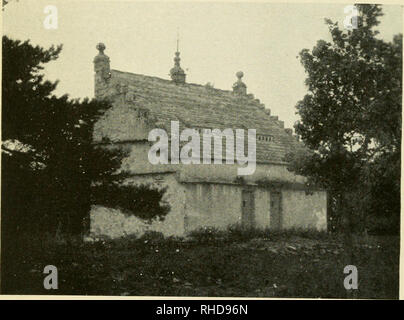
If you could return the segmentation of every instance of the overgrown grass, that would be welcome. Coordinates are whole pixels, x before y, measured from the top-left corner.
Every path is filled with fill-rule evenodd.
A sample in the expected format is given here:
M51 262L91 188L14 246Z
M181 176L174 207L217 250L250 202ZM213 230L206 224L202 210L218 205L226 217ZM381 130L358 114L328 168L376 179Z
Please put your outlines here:
M321 240L328 239L332 236L326 232L313 229L293 228L285 230L273 230L266 228L249 228L243 227L238 224L229 226L227 229L220 229L212 227L206 227L195 230L189 233L188 237L194 241L201 244L207 243L224 242L243 242L255 239L275 240L280 239L286 240L295 237L301 237L303 238Z
M10 247L2 247L2 279L3 293L14 294L57 294L163 296L235 296L258 297L300 297L347 298L347 293L343 286L344 275L343 270L347 263L339 238L325 233L301 230L279 231L242 229L232 226L227 232L214 229L194 231L188 238L164 238L158 233L150 232L140 238L128 237L114 240L103 239L93 242L83 242L78 238L27 237L16 242ZM355 264L359 271L359 289L355 295L359 298L398 298L399 237L371 237L362 241L354 248ZM51 264L58 268L59 290L48 290L43 289L44 267Z

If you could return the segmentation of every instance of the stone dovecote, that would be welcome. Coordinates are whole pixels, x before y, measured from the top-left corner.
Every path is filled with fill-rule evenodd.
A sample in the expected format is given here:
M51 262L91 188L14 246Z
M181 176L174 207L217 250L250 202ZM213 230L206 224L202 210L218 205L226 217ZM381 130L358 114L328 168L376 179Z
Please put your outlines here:
M232 90L222 90L209 86L185 82L185 72L181 69L178 47L169 79L160 78L110 69L110 59L104 54L105 46L101 43L97 47L99 52L94 61L96 99L109 101L113 104L94 125L93 141L103 147L118 147L128 151L128 156L122 160L121 169L131 174L122 182L126 185L151 185L160 190L165 190L163 201L169 205L170 210L163 220L153 220L150 224L134 216L129 216L122 211L101 206L93 206L91 212L91 232L95 235L119 237L131 234L140 235L147 231L161 232L166 236L182 236L193 230L208 226L223 229L235 224L251 227L279 229L296 228L315 228L323 231L327 226L327 202L326 191L313 189L310 194L306 192L305 177L289 172L285 154L304 147L277 116L272 116L270 111L251 93L247 94L247 87L242 80L244 73L238 72ZM153 142L148 140L152 129L164 129L170 144L178 131L170 131L172 125L180 131L186 128L192 129L201 134L210 129L244 129L256 129L255 157L251 159L254 166L254 173L240 177L239 173L240 163L227 164L221 163L151 163L149 153ZM212 154L212 160L216 160L216 154ZM251 148L249 142L244 149ZM179 141L183 147L186 141ZM247 198L249 205L244 206Z
M97 47L99 53L94 60L94 65L96 72L96 91L99 97L113 99L117 105L113 108L123 108L130 113L137 108L147 109L156 126L170 132L170 121L179 121L181 128L216 128L222 130L227 128L236 129L255 129L257 136L257 162L264 163L284 163L284 157L289 151L304 147L302 143L298 141L284 129L283 121L279 120L278 116L273 116L268 108L251 94L246 94L246 85L242 82L243 72L237 72L237 81L233 86L232 91L218 89L211 87L207 90L205 85L186 83L179 68L179 60L175 60L178 65L174 66L171 80L109 69L109 58L104 54L105 46L100 43ZM107 130L108 133L113 132L114 141L131 139L124 128L131 120L129 114L121 119L121 124ZM104 128L109 127L108 122L101 119L95 128L100 131ZM102 137L109 136L105 132L96 132L96 137ZM258 136L271 137L270 139L258 139Z

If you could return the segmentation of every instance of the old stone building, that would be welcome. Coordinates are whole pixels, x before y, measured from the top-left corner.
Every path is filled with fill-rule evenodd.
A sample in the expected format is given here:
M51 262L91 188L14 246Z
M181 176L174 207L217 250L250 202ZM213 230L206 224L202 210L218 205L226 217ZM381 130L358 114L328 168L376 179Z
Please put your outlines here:
M147 223L133 216L125 215L118 210L94 205L91 214L91 233L116 237L134 233L140 234L147 230L159 231L166 235L183 235L194 229L207 226L223 228L236 223L261 228L285 229L295 227L326 229L326 192L321 190L308 194L304 190L305 178L287 171L284 157L287 152L302 146L290 129L285 129L282 121L270 114L270 110L247 92L247 87L242 80L243 74L239 71L232 91L221 90L208 86L186 83L186 75L180 65L179 51L175 53L174 66L170 71L171 80L110 69L110 58L104 54L105 46L98 43L99 54L94 58L95 80L95 96L99 99L109 99L114 105L95 126L94 141L99 144L119 146L131 152L122 164L122 168L130 171L131 177L125 183L129 185L149 184L159 188L167 188L163 199L172 208L164 220ZM161 128L170 133L171 121L178 121L180 128L192 128L201 132L205 129L256 129L256 170L252 175L238 176L238 163L230 164L185 164L181 163L151 164L147 155L154 142L148 141L149 132L155 128Z

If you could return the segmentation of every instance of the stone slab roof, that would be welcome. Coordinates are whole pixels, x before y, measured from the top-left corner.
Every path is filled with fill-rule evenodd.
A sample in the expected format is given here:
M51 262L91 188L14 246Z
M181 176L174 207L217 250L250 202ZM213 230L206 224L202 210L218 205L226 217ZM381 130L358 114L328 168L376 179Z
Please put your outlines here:
M227 128L236 129L256 129L257 137L257 162L270 163L284 163L284 157L287 152L304 146L291 134L291 130L285 129L282 121L278 120L278 117L270 115L270 110L251 95L235 95L232 91L222 90L202 85L187 83L178 85L169 80L143 75L111 70L111 75L108 86L119 93L119 87L124 88L123 93L130 96L125 100L134 100L129 103L116 104L114 108L130 108L130 104L140 107L148 112L157 128L165 128L169 134L171 121L179 121L181 130L186 127L193 128L223 129ZM112 100L116 102L118 95L109 90L98 96L114 96ZM127 118L131 111L120 113ZM269 139L261 138L261 136L269 137ZM122 135L122 140L126 140Z

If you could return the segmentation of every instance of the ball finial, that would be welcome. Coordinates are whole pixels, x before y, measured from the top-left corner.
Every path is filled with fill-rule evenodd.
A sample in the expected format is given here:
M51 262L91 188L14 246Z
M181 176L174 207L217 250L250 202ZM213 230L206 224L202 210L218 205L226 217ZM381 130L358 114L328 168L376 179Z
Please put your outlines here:
M233 85L233 92L236 94L241 96L246 95L246 90L247 88L245 84L243 83L242 78L244 75L245 74L241 71L238 71L236 74L237 78L238 78L236 82Z
M245 74L241 71L238 71L236 74L237 77L240 81L241 79L244 75Z
M101 53L99 54L103 54L105 49L106 49L106 47L104 43L98 43L96 47L96 49Z

